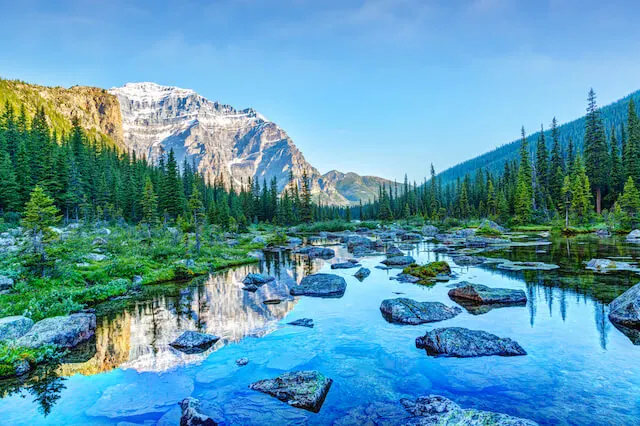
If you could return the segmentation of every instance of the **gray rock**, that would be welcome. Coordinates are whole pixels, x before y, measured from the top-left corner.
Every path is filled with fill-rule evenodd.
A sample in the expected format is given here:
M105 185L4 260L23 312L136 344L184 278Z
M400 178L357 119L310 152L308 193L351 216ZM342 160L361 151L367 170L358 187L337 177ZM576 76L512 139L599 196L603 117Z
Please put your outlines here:
M373 268L378 269L386 271L393 269L392 267L380 265L373 266L375 267Z
M464 409L452 401L444 397L436 395L421 396L415 400L403 399L400 401L408 413L412 415L412 418L406 419L401 423L409 425L436 425L459 426L484 426L488 425L499 426L537 426L535 422L525 419L514 417L504 414L472 409Z
M495 222L487 219L485 219L480 223L479 227L482 228L489 228L497 231L501 233L505 233L507 231L506 229Z
M208 349L220 339L219 337L204 333L188 330L190 331L186 331L169 345L187 354L200 353L205 351Z
M382 302L380 306L380 310L384 318L389 322L393 323L417 325L425 323L441 321L453 318L461 312L460 308L447 306L439 302L418 302L414 300L406 298L397 298L395 299L387 299Z
M282 301L282 299L277 299L278 298L274 299L268 299L263 301L262 303L266 305L273 305L280 304Z
M237 359L235 362L237 366L245 366L249 363L249 359L245 357L244 357Z
M97 262L103 261L107 259L107 256L103 254L97 253L90 253L85 256L85 259L90 261Z
M388 247L385 254L387 255L387 257L403 256L406 254L396 246L395 245L391 245L393 246Z
M408 274L403 274L405 273L401 274L400 274L395 277L391 277L390 279L393 279L399 281L397 282L406 283L416 283L422 280L418 277Z
M289 325L305 327L309 328L313 328L314 327L314 323L313 319L309 318L302 318L288 323Z
M249 388L272 396L294 407L301 408L315 413L319 412L321 407L332 384L332 380L326 377L317 371L297 371L283 374L273 379L265 379L251 384Z
M258 286L254 284L248 284L241 288L245 291L251 292L255 292L258 290Z
M476 266L481 264L484 263L484 258L476 256L460 255L462 256L457 256L453 257L453 261L459 266Z
M595 233L598 237L605 238L612 236L608 229L599 229L595 231Z
M287 242L289 246L293 246L293 247L302 245L303 242L301 238L295 237L288 237Z
M261 251L251 251L247 253L247 256L255 258L260 260L264 260L265 258L265 256L263 252Z
M420 241L422 240L422 236L421 234L413 233L407 233L401 236L401 238L402 241Z
M463 281L454 288L448 292L449 297L455 300L463 300L480 304L526 304L527 300L525 292L521 290L517 290L502 288L492 288L484 285L468 283Z
M26 360L23 359L19 361L14 365L15 371L15 375L18 376L22 376L28 373L32 370L32 367L30 363Z
M421 231L424 236L430 237L434 237L438 232L438 228L432 225L425 225L424 227L423 225L422 231Z
M251 243L254 244L266 244L266 240L261 236L256 236L252 239Z
M368 268L362 267L354 274L355 278L356 278L361 281L368 277L369 276L371 272Z
M87 313L79 313L66 316L61 316L44 319L38 322L24 335L15 341L17 345L32 348L36 348L48 344L64 348L72 348L94 336L96 327L96 318L95 314Z
M23 316L11 316L0 319L0 341L11 340L18 339L24 335L33 327L34 323L31 319Z
M591 259L587 264L586 268L594 271L602 273L618 271L635 271L639 269L637 267L629 263L621 261L616 261L608 259Z
M275 278L266 275L255 273L250 273L242 280L243 284L247 285L251 285L260 286L275 280Z
M96 232L98 234L107 236L111 235L111 230L103 227L103 228L98 229Z
M500 269L512 271L537 270L541 270L546 271L551 270L558 269L560 266L552 264L548 264L541 262L512 262L507 260L507 261L498 264L496 268Z
M351 262L347 261L349 262L344 262L331 264L331 269L347 269L359 267L360 265L356 263Z
M303 295L315 297L342 297L346 289L346 282L344 278L337 275L319 273L321 274L314 274L304 277L298 286L293 286L290 290L290 295Z
M640 242L640 229L636 229L632 231L627 235L626 240L630 242Z
M308 256L310 258L320 258L327 259L335 257L335 251L332 249L324 247L308 246L297 249L294 253Z
M14 285L14 279L3 275L0 275L0 291L5 291L12 290Z
M394 256L396 257L391 257L386 259L381 262L382 263L388 266L404 266L409 265L415 263L415 259L413 257L409 256Z
M633 329L640 329L640 282L626 291L621 295L612 301L609 306L609 319L614 323Z
M180 262L181 263L187 268L191 268L195 267L195 261L192 259L185 259Z
M93 246L103 246L108 244L108 243L104 238L98 237L93 240L92 243Z
M182 412L180 420L180 426L217 426L217 423L209 417L200 412L200 402L196 398L188 397L181 401L180 405Z
M475 330L471 330L459 327L451 327L447 328L440 328L429 331L422 337L416 338L416 348L425 349L428 355L433 356L458 357L470 357L491 356L495 355L502 356L511 356L526 355L526 351L516 342L508 338L501 338L497 336L483 331Z

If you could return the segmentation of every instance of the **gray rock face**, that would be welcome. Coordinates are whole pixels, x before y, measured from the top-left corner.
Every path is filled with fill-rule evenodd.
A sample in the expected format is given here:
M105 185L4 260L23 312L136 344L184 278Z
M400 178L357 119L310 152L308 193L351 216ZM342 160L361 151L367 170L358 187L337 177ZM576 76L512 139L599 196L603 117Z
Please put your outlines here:
M391 245L393 246L388 247L385 254L389 257L399 256L403 256L406 254L396 246L395 245Z
M93 239L92 244L94 246L103 246L108 244L108 243L104 238L100 237Z
M354 275L358 280L362 281L369 276L371 272L370 269L363 267L361 267Z
M187 354L199 353L205 351L218 341L219 337L204 333L192 331L186 331L173 342L169 344L171 346Z
M297 249L294 253L308 256L310 258L320 258L327 259L335 257L335 251L332 249L324 247L307 246Z
M516 342L508 338L501 338L495 335L482 331L456 327L440 328L429 331L422 337L416 338L416 347L420 349L425 349L428 355L434 356L459 357L500 356L511 356L526 355L526 351Z
M621 295L612 301L609 306L609 319L616 324L635 329L640 329L640 282L626 291Z
M96 327L96 318L95 314L81 313L65 316L61 316L44 319L38 322L24 335L15 341L17 345L33 348L39 347L48 344L64 348L72 348L83 342L88 340L94 335Z
M0 275L0 291L7 291L12 289L14 284L14 280L12 278L2 275Z
M409 256L394 256L396 257L391 257L386 259L381 262L382 263L388 266L404 266L409 265L413 263L415 263L415 259L413 257Z
M459 266L476 266L481 264L484 263L484 258L476 256L460 255L462 256L454 256L453 261Z
M309 328L313 328L314 327L314 323L313 319L309 318L302 318L288 323L289 325L305 327Z
M194 398L188 397L181 401L180 405L182 412L180 420L180 426L217 426L217 423L207 416L200 412L200 401Z
M401 236L401 240L404 241L421 241L422 239L422 235L415 233L406 233Z
M321 407L332 384L332 380L326 377L317 371L297 371L283 374L273 379L265 379L251 384L248 388L268 394L294 407L301 408L315 413L319 412Z
M359 264L351 262L342 262L340 263L335 263L331 265L331 269L347 269L356 268L360 266Z
M484 426L488 425L499 426L534 426L538 424L529 420L510 416L504 414L472 409L464 409L452 401L444 397L436 395L421 396L415 400L403 399L400 401L408 413L414 417L405 420L402 424L421 425L473 426Z
M33 327L34 323L31 319L23 316L11 316L0 319L0 341L11 340L17 339L21 337L29 331Z
M630 242L640 242L640 230L638 229L636 229L632 231L627 235L626 240Z
M501 288L492 288L484 285L465 282L461 282L448 292L449 297L455 300L461 300L481 304L526 304L527 300L525 292L521 290L517 290Z
M254 273L250 273L244 278L242 282L246 285L251 285L260 286L275 280L275 278L266 275Z
M254 244L266 244L266 240L261 236L256 236L252 239L251 243Z
M346 289L346 282L344 278L337 275L319 273L321 274L314 274L304 277L299 286L293 286L290 290L290 295L303 295L315 297L342 297Z
M495 222L487 219L486 219L481 222L479 227L482 228L487 228L495 230L499 232L504 233L506 232L506 229Z
M439 302L418 302L414 300L406 298L398 298L394 299L387 299L382 302L380 306L380 310L384 318L389 322L393 323L417 325L425 323L441 321L453 318L461 312L461 309L457 307L449 307Z
M287 244L290 246L294 247L302 245L303 242L301 238L295 237L288 237L287 240Z
M438 232L438 228L432 225L424 225L421 231L424 236L430 237L434 237Z
M95 253L90 253L85 256L85 259L90 261L97 262L103 261L107 259L107 256L103 254Z

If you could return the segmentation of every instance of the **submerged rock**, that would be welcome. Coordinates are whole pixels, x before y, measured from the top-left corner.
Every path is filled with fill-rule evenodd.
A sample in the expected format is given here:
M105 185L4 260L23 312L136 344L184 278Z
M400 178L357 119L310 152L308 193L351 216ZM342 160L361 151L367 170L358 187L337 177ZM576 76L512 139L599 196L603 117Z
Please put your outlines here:
M243 358L236 359L235 363L236 363L237 366L245 366L249 363L249 359L245 357L241 357Z
M181 401L180 405L182 412L180 420L180 426L217 426L217 423L207 416L200 412L200 401L192 397L188 397Z
M400 401L408 413L414 417L405 420L402 424L423 425L473 426L484 426L488 425L501 426L535 426L538 424L530 420L514 417L504 414L472 409L464 409L452 401L442 396L432 395L419 397L415 400L403 399Z
M477 256L462 255L460 256L454 256L453 259L454 263L455 263L459 266L476 266L481 264L485 262L484 258Z
M289 325L305 327L312 328L314 327L314 323L313 319L309 318L302 318L288 323Z
M308 256L310 258L320 258L327 259L335 257L335 251L332 249L324 247L308 246L297 249L294 253Z
M425 323L441 321L453 318L461 312L460 308L447 306L439 302L420 302L406 298L398 298L394 299L387 299L382 302L380 306L380 310L384 318L389 322L394 323L416 325Z
M413 257L409 256L396 256L385 259L380 263L382 263L388 266L404 266L409 265L415 263L415 259Z
M420 349L425 349L428 355L434 356L457 357L468 357L491 356L495 355L502 356L511 356L526 355L526 351L516 342L508 338L501 338L495 335L479 330L471 330L459 327L450 327L448 328L440 328L429 331L422 337L416 338L416 347Z
M264 300L262 303L266 305L273 305L280 304L282 301L282 299L266 299L268 300Z
M66 316L61 316L44 319L38 322L24 335L16 341L16 345L32 348L43 346L48 344L63 348L72 348L94 336L96 325L96 314L81 313Z
M418 277L408 274L402 273L398 275L389 279L391 279L395 280L401 283L417 283L422 280Z
M368 277L369 276L371 272L368 268L362 267L354 274L355 278L356 278L361 281Z
M424 225L421 231L424 236L430 237L434 237L438 232L438 228L432 225Z
M33 327L34 323L31 319L23 316L12 316L8 317L0 318L0 341L11 340L18 339L24 335Z
M220 339L219 337L212 335L189 330L190 331L186 331L169 345L185 353L190 354L198 353L206 351L208 349Z
M331 265L331 269L346 269L355 268L360 266L359 264L348 261L348 262L335 263Z
M303 295L315 297L342 297L346 289L346 282L344 278L337 275L319 273L321 274L314 274L304 277L298 286L293 286L290 290L290 295Z
M640 329L640 282L626 291L621 295L612 301L609 306L609 318L612 322L628 328Z
M465 282L461 282L448 292L449 297L457 301L461 299L464 301L473 302L479 304L526 304L527 300L525 292L521 290L517 290L502 288L492 288L484 285Z
M242 280L243 284L248 285L252 285L261 286L276 279L273 277L257 273L250 273Z
M497 268L500 269L512 271L535 270L542 270L544 271L558 269L560 266L552 264L548 264L541 262L515 262L507 261L497 265Z
M639 269L637 267L629 263L621 261L616 261L609 259L591 259L587 264L586 268L594 271L604 273L608 272L621 271L635 271Z
M250 389L265 393L285 402L294 407L301 408L315 413L319 412L321 407L332 384L332 380L326 377L317 371L297 371L283 374L273 379L267 379L256 382L249 385Z

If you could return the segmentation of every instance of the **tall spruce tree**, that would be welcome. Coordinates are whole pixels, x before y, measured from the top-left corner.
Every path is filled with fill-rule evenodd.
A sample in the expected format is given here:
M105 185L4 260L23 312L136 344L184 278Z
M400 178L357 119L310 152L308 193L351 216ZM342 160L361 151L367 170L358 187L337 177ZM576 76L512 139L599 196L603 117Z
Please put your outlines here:
M605 134L599 108L597 107L595 91L591 89L588 95L588 101L587 114L585 120L585 130L584 149L586 165L586 172L592 187L595 193L596 207L597 214L600 214L602 209L602 194L607 188L609 181L609 156L605 138Z

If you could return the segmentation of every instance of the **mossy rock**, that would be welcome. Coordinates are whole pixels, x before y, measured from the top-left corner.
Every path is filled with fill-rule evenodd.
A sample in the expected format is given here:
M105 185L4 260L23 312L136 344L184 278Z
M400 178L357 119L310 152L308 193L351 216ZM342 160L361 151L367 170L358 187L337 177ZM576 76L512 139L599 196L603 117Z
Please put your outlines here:
M432 283L439 274L447 275L451 274L451 269L448 263L444 261L437 261L424 265L412 264L403 269L403 274L408 274L420 278L419 284L424 284Z

